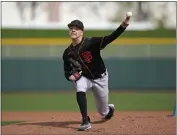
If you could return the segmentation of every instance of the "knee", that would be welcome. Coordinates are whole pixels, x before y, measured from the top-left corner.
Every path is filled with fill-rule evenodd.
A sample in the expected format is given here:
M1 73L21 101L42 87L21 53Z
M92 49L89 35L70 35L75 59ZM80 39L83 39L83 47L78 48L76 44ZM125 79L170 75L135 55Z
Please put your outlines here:
M86 89L77 89L77 92L86 92Z

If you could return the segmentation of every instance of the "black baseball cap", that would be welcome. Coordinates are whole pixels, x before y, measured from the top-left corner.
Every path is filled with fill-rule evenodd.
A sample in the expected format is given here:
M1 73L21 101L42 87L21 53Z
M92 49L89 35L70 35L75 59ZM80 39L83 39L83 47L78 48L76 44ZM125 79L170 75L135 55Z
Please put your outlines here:
M83 31L84 30L84 26L82 22L79 20L75 20L71 21L68 25L69 28L73 26L74 26L82 30Z

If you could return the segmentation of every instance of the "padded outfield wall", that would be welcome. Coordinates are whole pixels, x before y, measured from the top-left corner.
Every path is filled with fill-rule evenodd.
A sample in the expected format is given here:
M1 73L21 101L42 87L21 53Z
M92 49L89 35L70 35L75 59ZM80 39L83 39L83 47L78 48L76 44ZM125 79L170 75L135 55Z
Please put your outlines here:
M109 72L109 85L110 89L119 90L128 90L176 90L176 38L175 31L159 30L161 31L154 31L136 32L128 31L125 33L118 39L108 46L102 51L102 55ZM2 30L2 91L15 91L24 90L28 91L39 90L69 90L73 89L72 83L68 82L64 77L62 55L64 49L69 45L70 41L67 37L67 31L55 30L57 31L41 31L31 30L27 31L21 30ZM89 31L84 35L89 36L102 36L110 33L110 31Z

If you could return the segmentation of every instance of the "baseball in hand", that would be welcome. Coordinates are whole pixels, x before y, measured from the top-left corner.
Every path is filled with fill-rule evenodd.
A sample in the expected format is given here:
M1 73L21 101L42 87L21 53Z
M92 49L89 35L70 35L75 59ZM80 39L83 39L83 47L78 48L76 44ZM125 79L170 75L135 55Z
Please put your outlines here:
M129 17L133 16L132 15L132 13L131 12L127 12L126 16Z

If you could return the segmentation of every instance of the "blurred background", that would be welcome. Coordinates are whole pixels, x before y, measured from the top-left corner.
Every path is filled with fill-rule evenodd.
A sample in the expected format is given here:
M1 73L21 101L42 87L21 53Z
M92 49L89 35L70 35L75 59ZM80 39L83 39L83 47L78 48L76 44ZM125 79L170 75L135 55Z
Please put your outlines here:
M155 29L159 27L175 29L176 27L176 18L175 14L176 8L176 2L38 2L34 1L32 2L2 2L2 21L3 27L10 28L39 28L46 29L50 28L59 29L67 29L66 24L75 19L79 19L83 21L87 29L112 29L116 27L122 21L125 16L126 12L131 11L133 15L131 26L128 29L141 30Z
M176 88L176 2L38 2L35 1L31 2L2 2L2 87L2 92L27 92L31 91L38 92L45 91L49 92L54 91L68 91L74 89L73 84L67 81L64 76L62 55L64 50L71 42L68 36L68 31L67 24L74 19L79 19L85 24L85 37L104 36L109 34L118 27L125 17L126 12L131 11L133 15L130 25L122 35L112 43L105 48L101 53L109 72L109 87L111 91L138 91L159 92L164 91L169 92L175 92ZM167 106L168 109L174 105L169 106L169 104L174 102L174 93L166 98L162 96L157 104L164 102ZM10 109L8 106L4 106L6 110ZM146 98L152 100L151 96ZM163 105L160 109L165 109ZM153 99L157 99L156 95ZM155 104L153 108L157 108Z

